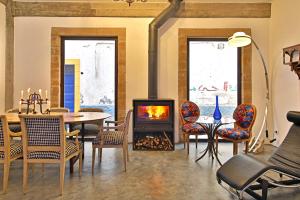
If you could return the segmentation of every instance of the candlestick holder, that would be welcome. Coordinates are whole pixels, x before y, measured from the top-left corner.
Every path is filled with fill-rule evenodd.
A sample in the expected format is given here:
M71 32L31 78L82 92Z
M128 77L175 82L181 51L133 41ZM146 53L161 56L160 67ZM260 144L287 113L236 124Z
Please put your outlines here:
M29 114L30 110L30 107L33 107L32 112L34 114L36 114L39 106L40 113L45 114L51 113L50 112L50 105L43 113L43 104L47 104L51 102L50 101L48 98L44 99L42 99L41 95L37 93L33 92L35 93L30 94L27 99L23 99L23 98L20 99L20 103L19 114L22 112L20 112L22 105L26 105L27 111L26 109L26 114Z

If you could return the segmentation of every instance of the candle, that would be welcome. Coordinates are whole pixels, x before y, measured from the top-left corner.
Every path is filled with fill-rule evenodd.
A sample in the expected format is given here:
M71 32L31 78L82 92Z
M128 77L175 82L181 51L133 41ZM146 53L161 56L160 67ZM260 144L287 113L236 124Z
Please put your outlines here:
M21 112L21 107L22 101L20 99L19 104L19 109L18 110L20 114Z
M49 106L47 106L49 111L50 111L51 104L50 101L51 100L47 101L47 105Z
M22 91L21 89L21 99L23 99L24 93L23 89Z
M39 93L41 96L42 91L43 90L39 89Z
M45 97L47 100L47 90L45 90Z
M30 88L28 88L27 90L28 98L30 93Z
M34 108L33 113L36 113L36 108L37 110L36 106L37 102L38 101L34 100Z

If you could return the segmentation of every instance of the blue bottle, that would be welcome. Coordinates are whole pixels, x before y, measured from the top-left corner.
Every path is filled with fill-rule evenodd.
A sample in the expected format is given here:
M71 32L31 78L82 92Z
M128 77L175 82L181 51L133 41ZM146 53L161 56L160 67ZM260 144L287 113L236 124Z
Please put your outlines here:
M215 110L213 116L214 119L216 120L220 120L222 117L222 115L219 109L218 96L217 94L216 96L216 103Z

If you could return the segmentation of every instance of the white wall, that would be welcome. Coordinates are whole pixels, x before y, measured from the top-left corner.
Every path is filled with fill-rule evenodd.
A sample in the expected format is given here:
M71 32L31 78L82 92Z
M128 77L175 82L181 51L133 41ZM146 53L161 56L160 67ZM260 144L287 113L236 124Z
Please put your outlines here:
M300 82L297 75L293 72L290 71L290 67L287 65L283 65L282 56L282 49L293 45L300 44L300 35L299 16L300 0L273 0L272 5L272 14L270 26L270 52L270 64L272 67L272 90L274 125L274 130L278 130L277 140L277 144L281 143L291 125L291 123L286 120L286 113L291 110L300 111Z
M6 21L6 16L5 7L4 5L0 3L0 113L4 112L5 108L5 95L4 97L5 93L5 41Z
M132 99L139 98L147 98L147 79L148 68L147 64L148 54L148 25L153 18L62 18L16 17L15 22L15 99L19 97L21 89L25 89L29 87L37 89L40 88L50 90L50 56L51 34L51 27L126 27L126 93L127 109L132 106ZM160 59L159 68L159 97L164 98L174 98L178 107L178 77L178 28L251 28L253 37L259 45L267 60L269 28L269 19L171 19L159 30L160 38ZM253 49L252 63L253 63L252 75L253 85L253 101L258 108L260 114L262 111L264 96L264 88L261 83L264 78L261 63L256 51ZM254 128L254 133L258 132L262 115L258 114L258 118L257 123ZM178 130L178 115L176 106L176 130ZM175 140L178 141L177 131Z

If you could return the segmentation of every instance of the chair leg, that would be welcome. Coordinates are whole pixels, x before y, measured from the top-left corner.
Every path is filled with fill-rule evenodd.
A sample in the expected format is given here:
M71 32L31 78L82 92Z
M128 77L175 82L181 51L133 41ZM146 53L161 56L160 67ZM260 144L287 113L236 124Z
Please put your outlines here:
M100 160L101 150L102 149L98 148L98 160Z
M127 158L126 151L125 147L123 145L123 158L125 173L126 171L126 169L127 165L126 167L127 162Z
M187 142L187 155L189 155L189 145L190 147L189 142L189 135L188 133L186 138Z
M197 134L195 135L196 139L196 148L197 150L198 140L198 135Z
M27 161L24 161L23 164L23 193L25 194L27 191L28 177L28 165Z
M60 195L64 194L63 193L64 183L65 167L65 162L61 162L63 163L60 163Z
M3 168L4 168L3 179L3 193L5 194L7 191L8 182L9 176L10 162L6 161L8 162L5 162Z
M184 146L184 150L186 147L186 135L187 134L183 133Z
M233 155L237 155L238 151L238 143L234 142L233 143Z
M129 156L128 143L126 145L126 152L127 158L127 162L129 162Z
M79 156L79 176L83 175L82 174L82 151L80 151Z
M94 174L94 170L95 160L95 151L96 149L97 148L93 147L92 152L92 174Z
M216 153L218 153L218 135L216 133L215 145L216 143Z
M246 141L245 144L245 154L248 154L249 145L249 141Z
M102 148L99 148L100 153L99 154L99 161L101 164L102 160Z

